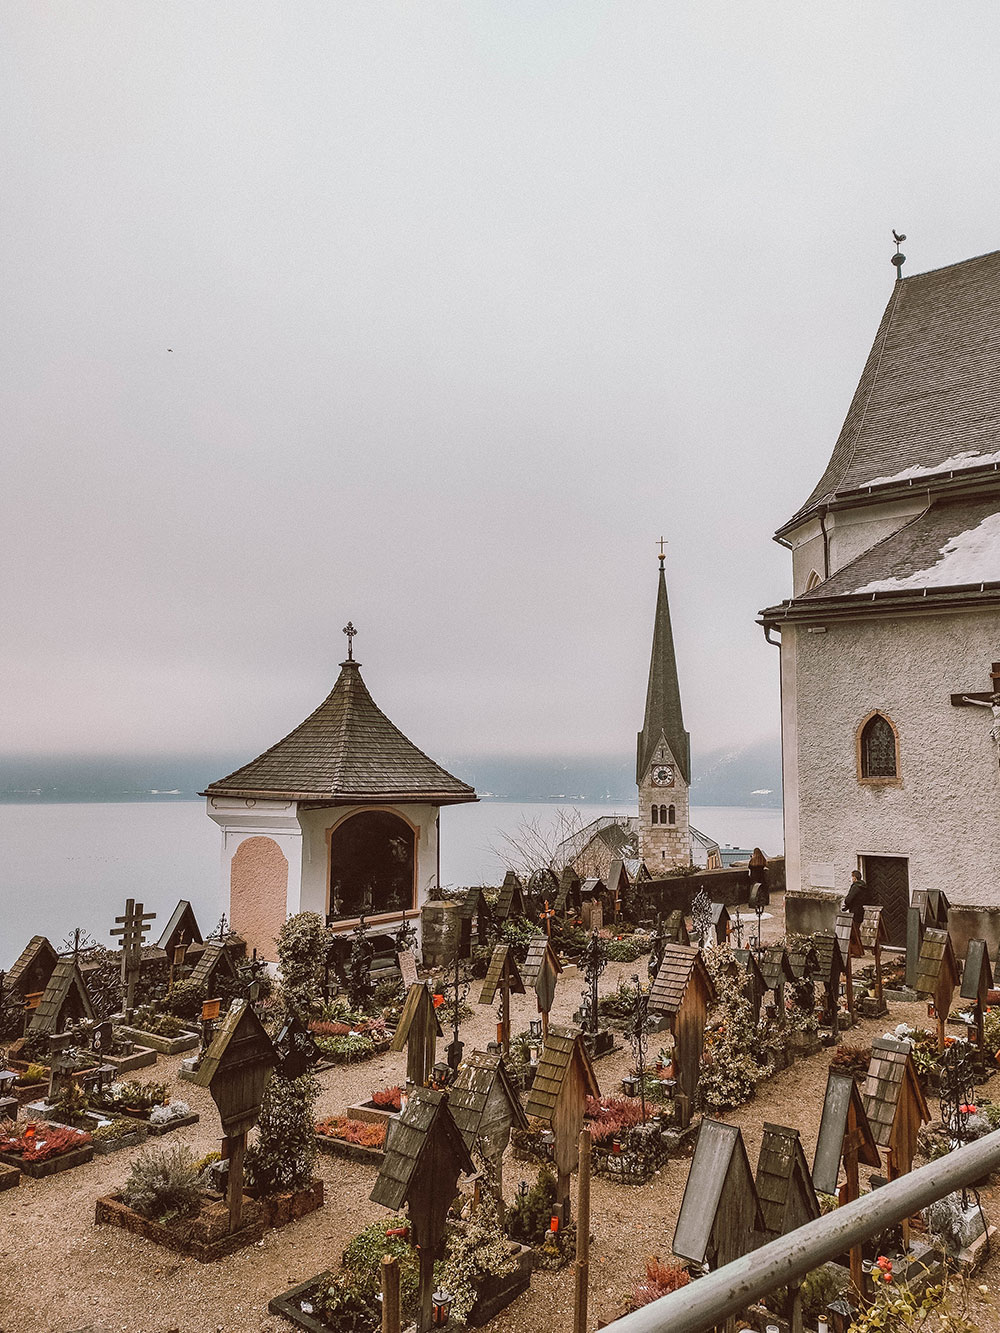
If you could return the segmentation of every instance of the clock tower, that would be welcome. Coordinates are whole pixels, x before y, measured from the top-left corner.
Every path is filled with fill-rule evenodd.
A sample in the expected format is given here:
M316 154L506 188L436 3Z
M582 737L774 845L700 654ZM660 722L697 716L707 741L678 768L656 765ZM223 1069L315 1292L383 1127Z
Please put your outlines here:
M640 856L652 875L692 863L689 815L690 738L684 729L664 569L665 556L661 544L657 597L644 722L637 739L637 774L639 808Z

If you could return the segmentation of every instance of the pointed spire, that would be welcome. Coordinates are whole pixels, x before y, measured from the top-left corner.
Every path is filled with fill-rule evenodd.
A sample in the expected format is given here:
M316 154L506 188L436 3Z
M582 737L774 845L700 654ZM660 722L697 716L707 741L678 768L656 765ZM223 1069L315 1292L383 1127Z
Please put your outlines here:
M637 782L641 783L655 755L656 747L663 736L686 783L690 784L690 742L688 734L684 729L666 585L664 541L661 537L660 542L658 587L649 675L643 728L638 735L637 750Z

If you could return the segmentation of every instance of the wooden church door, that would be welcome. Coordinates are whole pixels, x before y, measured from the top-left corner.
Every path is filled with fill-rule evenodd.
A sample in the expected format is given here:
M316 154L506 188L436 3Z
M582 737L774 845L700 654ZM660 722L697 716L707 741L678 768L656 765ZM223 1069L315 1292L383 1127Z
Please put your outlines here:
M901 947L906 946L907 916L909 904L908 859L901 857L863 856L864 877L869 887L874 905L881 905L891 945Z

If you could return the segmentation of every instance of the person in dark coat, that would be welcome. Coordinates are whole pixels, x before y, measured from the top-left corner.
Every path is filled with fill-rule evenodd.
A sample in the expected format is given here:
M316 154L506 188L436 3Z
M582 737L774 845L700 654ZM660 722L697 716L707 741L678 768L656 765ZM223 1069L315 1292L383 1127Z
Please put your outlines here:
M863 921L865 908L873 904L869 888L860 871L854 870L852 874L852 882L843 904L843 910L852 913L855 923L860 927Z

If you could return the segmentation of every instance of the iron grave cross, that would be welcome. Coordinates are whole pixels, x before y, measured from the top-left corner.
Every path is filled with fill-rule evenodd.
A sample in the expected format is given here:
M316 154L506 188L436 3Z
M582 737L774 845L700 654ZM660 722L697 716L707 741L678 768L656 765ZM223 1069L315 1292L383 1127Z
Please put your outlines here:
M991 678L992 690L987 692L951 694L951 702L954 707L977 706L991 709L993 721L991 734L998 751L998 758L1000 758L1000 661L991 664Z

